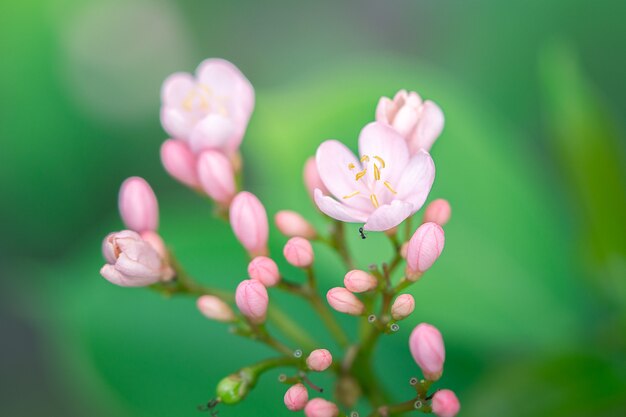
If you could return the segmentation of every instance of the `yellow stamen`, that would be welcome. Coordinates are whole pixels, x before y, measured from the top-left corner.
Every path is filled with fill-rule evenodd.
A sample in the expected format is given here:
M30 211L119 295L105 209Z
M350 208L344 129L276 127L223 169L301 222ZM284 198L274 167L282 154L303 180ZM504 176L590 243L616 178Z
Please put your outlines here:
M367 169L364 169L356 174L355 179L357 181L359 181L362 177L366 175Z
M369 156L367 155L363 155L360 160L362 161L360 162L369 162L370 160Z
M374 166L374 176L375 180L380 180L380 171L377 165L375 163Z
M398 193L394 190L389 182L390 181L385 181L384 184L393 194L397 194Z
M379 206L378 200L375 194L371 194L370 197L370 199L375 208L378 208Z
M343 199L348 199L357 195L361 192L359 191L355 191L347 195L343 196Z
M386 165L384 160L380 157L378 156L374 156L374 158L378 160L380 162L381 166L381 168L385 168Z
M183 107L186 111L191 112L193 108L193 101L196 95L194 91L192 89L187 95L183 101L182 104Z
M353 170L355 167L356 166L352 163L349 163L348 166L349 170Z

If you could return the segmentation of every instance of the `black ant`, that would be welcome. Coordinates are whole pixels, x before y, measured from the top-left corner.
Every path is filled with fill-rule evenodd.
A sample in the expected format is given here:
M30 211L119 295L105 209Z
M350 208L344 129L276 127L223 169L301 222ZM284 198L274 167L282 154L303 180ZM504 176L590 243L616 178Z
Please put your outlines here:
M217 405L221 402L217 399L212 399L205 405L201 405L197 407L199 411L210 411L212 417L216 417L218 415L219 411L215 409Z
M358 230L362 239L366 239L367 236L366 235L364 232L363 226L362 228L361 226Z

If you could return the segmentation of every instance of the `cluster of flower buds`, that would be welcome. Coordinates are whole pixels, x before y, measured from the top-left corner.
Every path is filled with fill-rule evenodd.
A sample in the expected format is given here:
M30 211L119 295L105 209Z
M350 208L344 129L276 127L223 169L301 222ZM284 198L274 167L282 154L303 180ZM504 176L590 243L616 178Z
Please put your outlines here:
M435 199L425 209L422 222L414 232L410 223L426 201L435 178L435 166L429 151L444 127L443 111L433 101L423 101L417 93L400 90L393 99L380 98L374 121L363 128L358 139L358 156L336 139L321 143L315 155L306 161L303 171L304 183L318 210L334 220L329 236L320 232L297 211L281 210L274 215L275 227L287 238L282 253L286 263L299 269L306 283L283 276L268 247L269 228L267 211L257 196L239 188L242 161L239 148L254 106L254 89L233 63L211 58L201 63L195 74L175 73L162 84L161 124L170 137L161 147L161 158L166 171L178 181L209 196L216 203L220 217L228 219L234 235L248 255L246 279L241 280L232 294L202 286L191 279L175 260L158 233L159 214L156 196L145 180L132 176L123 183L119 195L119 211L127 230L109 234L103 241L104 264L100 273L112 283L122 286L151 286L170 295L179 293L195 295L197 308L208 319L230 324L233 333L265 343L282 355L246 366L217 383L216 397L205 406L211 410L219 404L235 404L247 397L265 371L283 366L296 369L290 377L282 373L280 381L289 385L283 399L287 410L304 412L307 417L335 417L356 404L360 393L370 395L380 389L371 367L375 344L381 335L399 332L398 322L409 318L417 306L414 296L404 291L432 267L444 249L444 226L450 219L451 209L447 200ZM409 338L409 350L425 378L410 381L417 391L414 400L391 406L369 397L373 415L383 416L414 409L444 417L454 417L461 407L455 393L444 388L429 394L430 386L442 377L445 355L442 335L434 326L424 323L415 326ZM343 352L334 365L330 350L314 348L319 345L290 315L278 311L279 306L271 305L277 314L269 314L270 291L286 291L308 302ZM360 223L358 239L366 239L366 232L386 232L395 251L392 261L360 270L350 253L342 223ZM342 285L326 290L326 306L319 294L313 244L327 244L347 264ZM318 372L333 372L337 377L334 403L320 397L310 399L309 390L321 392L308 376ZM362 338L351 341L331 310L357 317L363 325ZM264 323L272 319L290 343L275 338ZM406 268L397 268L406 259ZM406 228L397 227L405 221Z

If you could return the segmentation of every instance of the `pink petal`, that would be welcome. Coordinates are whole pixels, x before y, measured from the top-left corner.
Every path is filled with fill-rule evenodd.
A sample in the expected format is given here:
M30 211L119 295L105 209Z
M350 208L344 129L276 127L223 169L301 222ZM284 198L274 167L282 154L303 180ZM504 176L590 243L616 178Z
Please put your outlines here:
M217 114L210 114L199 122L195 127L191 133L190 140L190 146L193 152L197 153L206 149L224 149L231 140L235 140L237 135L239 134L235 125L232 120L221 115Z
M254 89L250 83L237 67L228 61L221 59L207 59L200 64L196 71L197 80L211 89L212 93L219 97L226 97L233 103L235 107L240 107L243 114L250 114L254 106Z
M376 112L376 121L391 124L390 120L391 120L393 116L394 104L388 97L381 97L377 105Z
M444 124L444 116L442 111L433 101L425 101L423 105L422 111L420 119L410 143L411 153L415 153L420 149L430 150L432 146L443 130Z
M314 199L319 209L328 216L340 221L356 223L365 222L367 219L367 215L353 208L340 203L331 197L324 196L320 189L316 189L314 192Z
M415 212L412 204L402 201L396 200L389 204L383 205L376 209L368 219L366 224L364 225L364 229L368 231L383 231L388 230L398 225Z
M188 97L189 93L195 88L195 80L191 74L183 72L178 72L167 77L162 86L161 91L161 97L162 103L176 107L180 106L183 100Z
M429 193L435 178L435 168L434 163L430 155L426 151L422 150L413 156L403 172L399 182L396 185L397 194L396 199L411 203L416 211L420 209L424 203Z
M195 123L191 114L175 107L171 107L164 105L161 109L160 118L163 129L171 136L178 139L187 139L193 128Z
M389 180L393 183L398 178L399 178L409 159L409 152L405 141L403 137L391 127L385 124L377 122L372 122L364 127L361 132L359 138L359 151L361 156L367 155L371 158L375 156L382 158L385 162L385 168L381 169L381 181ZM371 181L373 181L374 170L370 169L367 174ZM374 160L371 159L371 165Z

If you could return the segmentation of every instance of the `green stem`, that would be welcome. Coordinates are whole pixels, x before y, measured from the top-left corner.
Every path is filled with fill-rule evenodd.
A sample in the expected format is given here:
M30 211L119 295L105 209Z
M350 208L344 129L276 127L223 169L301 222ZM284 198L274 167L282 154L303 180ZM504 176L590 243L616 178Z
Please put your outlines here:
M427 404L423 404L420 408L416 408L416 402L421 400L419 398L415 398L405 402L391 405L386 405L379 407L370 413L369 417L385 417L390 416L404 412L414 411L418 410L424 413L431 413L432 411L431 407Z
M305 350L310 351L314 349L318 346L317 342L300 326L293 321L289 316L275 306L270 305L268 311L268 319L272 324L276 325L282 334L292 340L298 346Z
M352 258L349 253L346 243L345 236L345 227L343 222L337 221L334 224L333 230L330 242L330 246L335 249L346 265L350 269L355 269L355 264Z
M252 369L255 373L260 374L274 368L289 366L298 366L301 359L293 357L286 356L284 357L272 358L261 361L255 364L248 367Z

